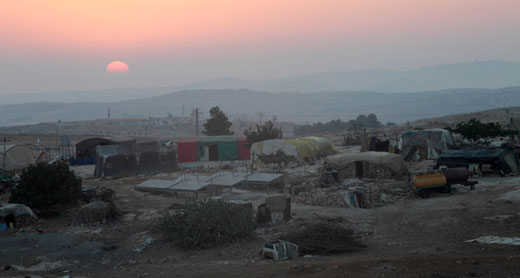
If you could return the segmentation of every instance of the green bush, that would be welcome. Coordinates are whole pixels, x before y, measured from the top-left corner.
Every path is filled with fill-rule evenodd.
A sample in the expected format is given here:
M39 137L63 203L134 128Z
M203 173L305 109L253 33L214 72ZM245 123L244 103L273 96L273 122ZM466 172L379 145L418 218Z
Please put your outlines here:
M176 214L164 217L161 222L161 229L164 236L178 247L187 250L199 248L202 249L226 243L232 242L249 237L256 227L252 212L252 210L240 205L232 204L221 201L210 201L206 202L189 205Z
M259 154L258 156L258 160L262 163L266 165L275 165L277 169L281 171L283 168L292 163L297 162L296 156L288 155L284 152L285 151L279 150L275 153L267 154Z
M67 205L73 204L77 202L81 195L81 178L76 177L74 173L70 170L68 165L62 162L52 163L54 164L40 163L36 165L32 165L23 170L20 180L13 190L10 197L9 203L19 203L24 204L34 209L38 209L40 213L48 215L57 211Z

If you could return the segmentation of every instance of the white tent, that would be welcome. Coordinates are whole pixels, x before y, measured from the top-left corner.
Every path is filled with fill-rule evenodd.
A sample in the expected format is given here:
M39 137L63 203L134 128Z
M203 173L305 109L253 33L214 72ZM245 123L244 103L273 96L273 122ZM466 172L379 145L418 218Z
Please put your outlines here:
M22 169L30 165L35 163L33 152L28 146L24 145L0 145L0 168L5 170L9 170Z
M318 137L303 137L299 138L282 140L278 139L273 139L254 143L251 147L251 159L260 154L273 154L280 150L284 152L286 155L290 155L300 159L308 157L312 157L317 154L323 152L335 152L333 145L329 139Z
M422 157L424 159L436 159L442 151L448 149L454 145L454 141L450 131L443 129L428 129L426 130L414 130L405 132L401 134L399 145L400 145L401 153L404 159L410 161L417 160Z

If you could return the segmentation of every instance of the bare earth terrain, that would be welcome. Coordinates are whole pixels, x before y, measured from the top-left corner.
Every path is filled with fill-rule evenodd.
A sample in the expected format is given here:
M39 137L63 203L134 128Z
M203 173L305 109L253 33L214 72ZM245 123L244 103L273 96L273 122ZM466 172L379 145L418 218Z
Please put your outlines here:
M120 219L112 222L90 226L71 226L76 211L70 210L57 219L40 219L38 225L42 233L27 229L14 234L6 231L0 233L0 262L3 268L0 272L1 277L22 277L30 274L45 277L171 277L422 277L516 277L520 276L518 246L475 243L465 243L464 241L488 235L511 237L517 237L520 225L520 215L515 195L506 201L496 200L506 193L520 188L520 177L480 177L476 191L469 191L464 187L457 187L459 191L452 194L438 194L429 199L421 199L411 195L398 199L395 203L372 209L325 207L296 205L293 201L293 220L281 225L259 227L254 238L210 249L187 252L174 247L161 236L158 226L161 216L167 214L168 208L178 201L170 197L139 192L132 189L146 177L116 179L103 179L84 178L84 187L104 186L115 189L117 193L116 205L128 213ZM264 242L280 231L292 229L314 219L326 217L341 217L345 219L344 225L355 230L368 247L360 252L343 255L304 257L292 260L276 262L261 258L259 252ZM87 174L91 169L83 167L74 169L79 173ZM60 265L44 266L46 262ZM17 266L34 267L25 270ZM5 194L0 201L7 202Z

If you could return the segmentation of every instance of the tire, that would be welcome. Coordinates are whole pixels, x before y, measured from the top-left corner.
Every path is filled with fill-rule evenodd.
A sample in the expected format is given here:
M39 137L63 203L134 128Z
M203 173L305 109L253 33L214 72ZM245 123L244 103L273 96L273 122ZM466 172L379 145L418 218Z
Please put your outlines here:
M419 192L419 196L424 199L430 198L431 192L431 190L429 189L423 189Z

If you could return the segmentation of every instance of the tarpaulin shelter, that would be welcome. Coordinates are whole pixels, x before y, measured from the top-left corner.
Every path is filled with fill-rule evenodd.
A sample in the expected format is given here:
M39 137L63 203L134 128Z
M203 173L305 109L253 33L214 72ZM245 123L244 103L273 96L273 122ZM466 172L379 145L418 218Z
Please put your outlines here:
M490 164L493 170L502 172L504 174L508 174L512 172L518 172L519 168L519 162L516 153L508 149L496 148L491 148L487 149L477 149L455 150L446 150L441 153L437 161L437 168L441 166L447 166L448 168L465 167L467 168L470 164L477 164L481 166L485 164Z
M25 145L0 145L0 168L3 168L5 170L15 170L22 169L36 162L35 161L32 149Z
M403 173L406 169L402 155L385 152L366 151L368 152L346 153L341 153L334 155L329 156L326 158L326 162L333 167L339 169L348 167L352 165L357 161L360 161L383 167L386 167L390 169L395 173Z
M241 160L249 160L249 146L246 139L235 136L207 136L205 137L200 137L182 138L177 142L178 158L178 162L193 162L202 160L205 161L218 161Z
M178 168L177 161L176 152L174 148L164 148L156 142L149 142L132 145L99 145L97 148L97 158L95 171L94 173L96 177L105 177L124 174L128 175L143 174L148 174L160 172L173 172Z
M132 147L136 145L136 140L131 138L119 137L94 137L83 140L79 142L75 145L76 151L76 155L75 164L96 164L96 150L97 146L106 145L125 145L128 147Z
M402 133L400 139L399 146L400 144L401 154L405 160L410 161L421 159L436 159L442 151L448 149L454 145L454 141L450 131L443 129L428 129L426 130L413 130Z
M251 146L251 156L262 154L273 154L280 150L284 152L287 155L295 156L299 159L316 156L319 153L324 152L335 151L332 143L329 139L320 137L300 137L302 138L290 139L274 139L257 142Z

